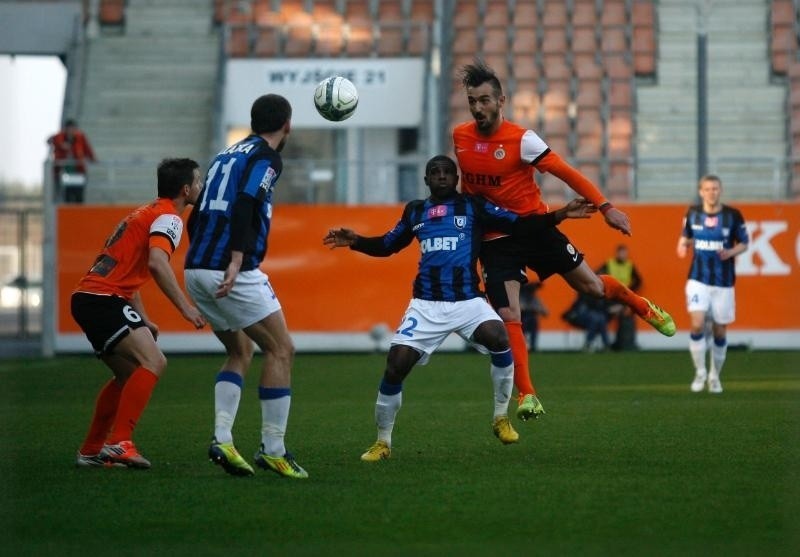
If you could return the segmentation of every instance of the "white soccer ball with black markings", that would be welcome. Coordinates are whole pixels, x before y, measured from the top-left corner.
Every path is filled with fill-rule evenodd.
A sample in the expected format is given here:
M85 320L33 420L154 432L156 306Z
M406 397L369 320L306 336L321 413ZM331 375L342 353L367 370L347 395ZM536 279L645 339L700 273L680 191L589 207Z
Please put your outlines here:
M321 116L330 121L336 122L346 120L355 112L358 102L358 92L354 84L346 78L339 76L332 76L321 81L315 89L314 98L315 107Z

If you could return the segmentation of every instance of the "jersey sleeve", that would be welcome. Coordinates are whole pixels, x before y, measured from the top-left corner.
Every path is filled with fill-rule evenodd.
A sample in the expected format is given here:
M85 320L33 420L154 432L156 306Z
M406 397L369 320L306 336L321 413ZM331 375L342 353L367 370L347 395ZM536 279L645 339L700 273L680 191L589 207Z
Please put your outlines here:
M259 201L264 201L272 187L279 173L268 158L261 158L253 161L248 170L244 181L244 185L240 192L254 198Z
M741 213L738 209L733 209L734 213L734 228L733 235L737 243L745 244L749 244L749 236L743 215Z
M183 233L183 223L179 216L172 214L163 214L156 218L151 225L149 243L150 247L159 247L169 254L173 253L179 244Z
M691 226L691 224L693 208L690 207L687 211L683 219L681 236L690 239L694 236Z
M380 257L385 257L398 252L408 246L414 238L413 229L410 217L413 202L407 205L401 218L398 222L392 229L382 236L372 237L363 237L359 236L356 241L351 247L352 250L361 252L371 256Z
M548 146L533 130L526 130L521 139L520 158L525 162L529 164L534 164L540 160L549 150Z

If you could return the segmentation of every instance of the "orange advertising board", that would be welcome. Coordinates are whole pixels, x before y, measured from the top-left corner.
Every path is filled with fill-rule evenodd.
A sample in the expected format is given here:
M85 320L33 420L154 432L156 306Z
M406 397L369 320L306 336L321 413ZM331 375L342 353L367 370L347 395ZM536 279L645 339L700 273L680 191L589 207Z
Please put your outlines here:
M365 235L379 235L391 229L402 214L402 206L321 206L292 205L275 208L268 255L263 265L282 304L291 331L298 332L362 333L383 322L395 327L409 300L419 254L416 244L389 258L374 258L345 249L330 250L321 244L328 228L345 226ZM750 250L737 258L737 321L730 329L765 330L800 330L800 204L736 204L747 221L751 237ZM678 259L675 250L686 205L632 205L619 207L631 217L633 236L625 237L605 225L600 214L589 219L564 222L561 227L593 268L599 267L621 242L629 246L630 255L643 278L642 293L672 313L680 330L689 328L683 293L690 259ZM58 208L56 242L57 334L80 333L69 312L69 293L92 262L109 233L133 207L119 206L63 206ZM562 279L556 276L547 280L539 295L551 314L540 323L541 331L560 331L569 329L560 317L576 296ZM164 333L195 333L151 282L141 291L148 313ZM171 263L182 283L182 265L187 245L186 234Z

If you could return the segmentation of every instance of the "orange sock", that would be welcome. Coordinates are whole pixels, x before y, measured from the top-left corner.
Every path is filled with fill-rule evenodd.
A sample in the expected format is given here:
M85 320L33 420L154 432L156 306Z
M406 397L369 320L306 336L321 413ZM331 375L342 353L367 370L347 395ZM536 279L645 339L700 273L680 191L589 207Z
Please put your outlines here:
M96 400L94 414L86 437L79 450L81 454L89 456L98 454L102 448L110 429L116 415L121 393L121 388L115 380L111 379L100 391Z
M529 368L529 363L527 346L521 322L516 321L514 322L504 322L508 333L510 345L514 362L514 383L520 396L528 394L537 394L531 378Z
M142 367L138 367L127 380L122 390L116 417L114 421L114 425L107 442L113 444L132 439L133 431L139 418L147 405L158 378L152 371Z
M645 299L635 293L612 276L608 275L598 275L604 284L605 290L605 298L611 300L619 302L629 307L638 315L644 318L649 314L649 307Z

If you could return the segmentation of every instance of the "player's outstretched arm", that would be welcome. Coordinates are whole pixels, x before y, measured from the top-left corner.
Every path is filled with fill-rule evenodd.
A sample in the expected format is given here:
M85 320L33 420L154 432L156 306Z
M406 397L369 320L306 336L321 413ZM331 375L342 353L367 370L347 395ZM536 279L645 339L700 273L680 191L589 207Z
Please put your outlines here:
M323 244L328 246L332 249L339 247L348 247L354 244L358 236L352 229L340 228L338 229L330 229L327 234L323 239Z
M555 212L559 214L559 221L569 218L576 219L582 219L590 218L592 214L598 211L597 207L592 204L587 200L583 198L575 198L568 203L568 204Z

